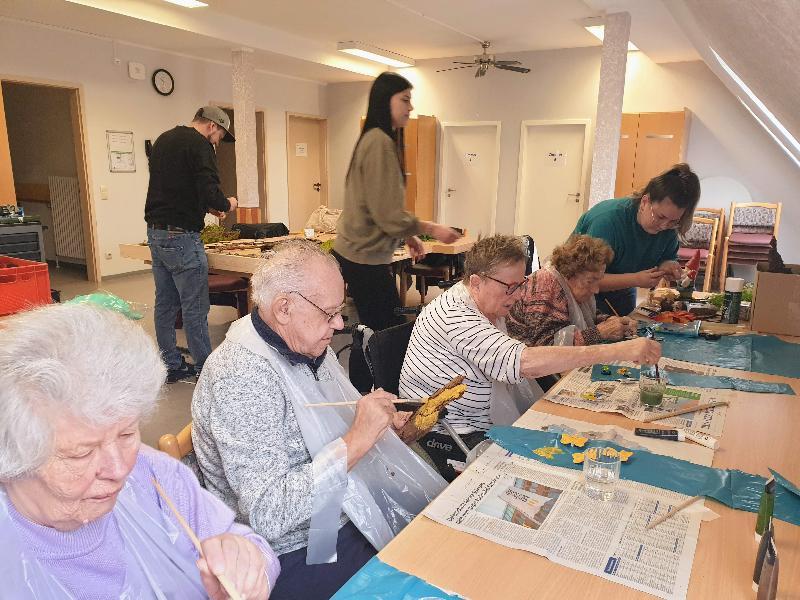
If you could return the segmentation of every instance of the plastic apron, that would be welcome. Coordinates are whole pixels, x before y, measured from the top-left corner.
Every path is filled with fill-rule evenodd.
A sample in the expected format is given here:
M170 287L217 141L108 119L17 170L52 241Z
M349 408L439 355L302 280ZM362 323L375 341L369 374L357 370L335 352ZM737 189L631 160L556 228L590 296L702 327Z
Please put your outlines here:
M168 600L178 598L189 600L208 598L196 565L197 556L189 541L176 525L165 516L152 498L145 496L134 477L129 477L119 495L113 510L107 518L114 518L124 540L126 566L125 583L119 597L125 600ZM75 597L48 571L22 542L9 514L9 499L5 490L0 486L0 574L3 588L2 596L19 600L61 600ZM148 481L141 485L151 485Z
M293 366L258 335L249 315L232 324L226 338L267 359L285 384L287 397L291 402L307 448L313 460L314 486L307 563L312 564L335 561L340 516L343 511L377 550L381 549L446 487L446 481L416 454L391 430L387 431L351 471L347 472L346 446L340 438L350 429L355 413L355 406L311 408L306 405L323 402L358 400L362 395L353 387L332 351L328 348L323 364L332 377L332 381L317 381L309 377L302 365Z

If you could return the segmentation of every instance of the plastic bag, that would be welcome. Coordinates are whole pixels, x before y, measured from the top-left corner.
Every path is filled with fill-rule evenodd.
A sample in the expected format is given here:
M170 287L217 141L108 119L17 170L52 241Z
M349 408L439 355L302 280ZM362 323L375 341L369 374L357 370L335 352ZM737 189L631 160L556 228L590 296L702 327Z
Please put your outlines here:
M342 212L340 209L331 209L323 205L321 205L311 213L305 225L305 228L312 228L319 233L336 233L336 224Z
M149 307L143 303L127 301L109 292L100 290L87 295L77 296L64 303L67 304L91 304L115 311L132 320L141 320Z

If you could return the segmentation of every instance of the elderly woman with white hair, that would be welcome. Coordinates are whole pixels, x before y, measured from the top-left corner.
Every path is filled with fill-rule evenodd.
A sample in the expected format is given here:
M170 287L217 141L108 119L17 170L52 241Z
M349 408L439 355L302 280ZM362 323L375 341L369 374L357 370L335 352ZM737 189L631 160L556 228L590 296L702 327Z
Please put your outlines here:
M3 598L25 599L60 598L92 599L111 598L210 598L217 600L228 598L217 576L224 575L243 598L264 600L279 573L279 565L269 545L248 527L234 522L234 512L200 486L191 471L179 462L140 443L139 423L155 409L166 372L153 341L135 324L107 309L82 305L56 305L20 314L2 325L0 334L0 566ZM201 557L154 485L156 480L200 539Z
M238 518L268 539L280 557L282 575L273 591L273 599L328 599L446 486L444 480L396 435L410 416L394 410L394 396L380 389L361 398L329 347L334 332L343 328L344 283L336 260L313 243L297 239L280 245L252 277L252 290L257 309L231 326L224 342L210 355L195 390L192 405L194 447L207 487L238 512Z

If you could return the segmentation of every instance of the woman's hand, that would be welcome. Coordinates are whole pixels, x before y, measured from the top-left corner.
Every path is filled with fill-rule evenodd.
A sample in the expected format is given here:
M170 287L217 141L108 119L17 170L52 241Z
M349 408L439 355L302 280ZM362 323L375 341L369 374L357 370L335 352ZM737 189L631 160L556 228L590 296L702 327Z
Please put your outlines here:
M625 351L619 357L619 359L644 364L656 364L661 356L661 346L658 342L646 338L640 337L635 339L620 342L613 346Z
M266 572L264 555L257 546L242 536L227 533L208 538L201 542L204 557L196 562L201 575L201 580L211 600L226 600L230 597L221 584L218 577L224 575L241 597L250 600L266 600L270 593Z
M636 287L647 288L651 288L656 286L665 273L660 267L653 267L653 268L634 273L634 278Z
M664 261L658 268L664 272L664 274L668 279L676 281L680 280L682 271L682 267L678 262L674 261Z
M432 228L431 234L434 238L443 243L453 243L461 237L461 234L456 231L453 228L438 224L432 224Z
M424 246L421 240L416 236L410 236L412 237L406 238L405 242L407 245L409 254L414 261L422 260L425 257L426 253Z
M610 341L619 341L625 336L627 329L627 317L620 317L612 316L597 325L597 329L602 339Z

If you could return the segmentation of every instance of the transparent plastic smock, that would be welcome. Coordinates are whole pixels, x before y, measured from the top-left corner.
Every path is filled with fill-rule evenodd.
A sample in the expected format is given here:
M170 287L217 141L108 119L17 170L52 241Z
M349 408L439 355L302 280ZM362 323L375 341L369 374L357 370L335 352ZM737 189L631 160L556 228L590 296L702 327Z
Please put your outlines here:
M126 600L166 600L178 598L190 600L207 598L196 564L197 556L187 537L180 532L175 524L166 517L153 499L145 496L134 478L130 476L120 493L110 516L114 518L125 543L127 564L124 588L119 597ZM9 498L4 489L0 487L0 579L2 583L1 597L17 600L62 600L75 598L21 541L18 531L9 514Z
M267 359L285 383L286 395L291 402L307 448L313 460L314 483L307 563L312 564L334 560L340 513L344 512L376 549L380 550L447 486L445 480L416 454L389 429L350 472L346 472L346 453L342 461L342 436L350 429L355 413L355 406L312 408L306 404L357 400L362 396L352 385L332 351L328 348L322 367L333 376L330 381L317 381L307 375L305 365L294 366L262 340L254 328L249 315L233 323L227 334L228 339ZM346 490L341 494L341 486L346 476ZM331 492L324 491L329 484L336 490Z

